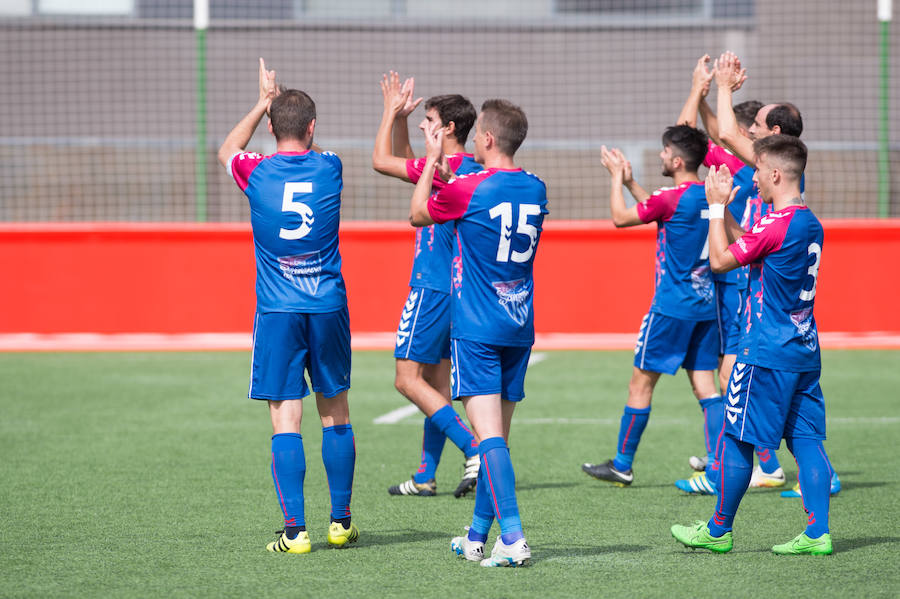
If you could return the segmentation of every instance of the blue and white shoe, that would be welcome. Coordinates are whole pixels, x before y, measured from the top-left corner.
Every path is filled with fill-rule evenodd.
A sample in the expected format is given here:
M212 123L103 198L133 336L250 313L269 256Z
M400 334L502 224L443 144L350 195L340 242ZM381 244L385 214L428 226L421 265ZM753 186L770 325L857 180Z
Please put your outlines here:
M451 551L460 557L462 557L469 561L474 561L481 562L484 558L484 542L469 540L467 533L462 536L454 537L451 541ZM469 527L465 528L468 532Z
M530 548L527 544L526 540L522 538L510 545L504 544L500 536L498 536L489 558L483 559L480 566L487 567L511 567L526 566L530 564L531 556Z
M836 472L834 472L831 479L830 491L830 495L833 496L839 493L841 489L841 482ZM781 492L781 497L786 498L798 498L802 496L799 482L790 490Z
M675 486L686 493L704 495L717 495L716 487L709 480L705 472L697 472L688 479L682 479L675 481Z

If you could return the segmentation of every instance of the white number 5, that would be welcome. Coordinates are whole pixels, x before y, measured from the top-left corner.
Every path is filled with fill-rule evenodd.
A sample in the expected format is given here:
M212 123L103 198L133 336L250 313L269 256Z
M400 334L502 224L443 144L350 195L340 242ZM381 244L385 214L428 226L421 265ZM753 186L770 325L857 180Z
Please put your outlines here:
M820 263L822 249L820 245L814 242L808 246L808 254L815 254L815 261L808 269L808 275L812 276L813 280L811 290L803 289L800 293L799 298L804 301L812 301L816 294L817 277Z
M294 212L300 215L302 219L301 225L295 229L289 229L281 228L279 232L279 237L283 239L293 240L301 239L309 233L314 222L314 215L312 209L304 203L293 200L295 194L307 194L312 193L313 187L311 182L291 182L285 183L283 195L282 212Z

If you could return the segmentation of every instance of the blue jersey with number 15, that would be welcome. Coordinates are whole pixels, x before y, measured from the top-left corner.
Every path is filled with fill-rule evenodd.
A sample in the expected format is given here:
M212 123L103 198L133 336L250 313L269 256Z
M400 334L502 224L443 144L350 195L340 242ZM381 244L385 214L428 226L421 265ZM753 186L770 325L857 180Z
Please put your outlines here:
M301 152L282 152L266 157L252 153L241 153L234 156L229 165L230 173L249 199L256 258L257 278L256 282L257 310L261 312L292 312L315 313L333 312L346 306L346 293L342 276L338 240L342 184L342 163L334 153Z
M451 337L500 346L530 346L534 343L533 280L533 264L547 208L546 186L538 177L520 169L491 169L459 177L431 197L428 204L429 214L436 223L455 221L457 233L457 246L454 251L451 297Z

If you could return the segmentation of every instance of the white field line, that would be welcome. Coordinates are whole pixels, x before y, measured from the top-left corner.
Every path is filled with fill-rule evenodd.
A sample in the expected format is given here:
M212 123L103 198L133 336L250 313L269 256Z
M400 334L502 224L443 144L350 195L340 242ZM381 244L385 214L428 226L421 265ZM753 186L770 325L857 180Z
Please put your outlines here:
M552 418L521 418L513 417L513 423L519 425L570 425L619 426L621 418L566 418L562 417ZM832 426L880 425L889 426L900 424L900 417L840 417L836 418L826 418L827 425ZM696 420L690 419L666 418L652 418L651 420L655 426L688 426L696 424ZM419 424L418 422L408 421L401 424Z
M420 412L417 406L413 405L408 405L403 407L393 410L374 419L374 424L395 424L411 416ZM544 353L532 353L529 358L528 362L529 366L544 361L548 356Z

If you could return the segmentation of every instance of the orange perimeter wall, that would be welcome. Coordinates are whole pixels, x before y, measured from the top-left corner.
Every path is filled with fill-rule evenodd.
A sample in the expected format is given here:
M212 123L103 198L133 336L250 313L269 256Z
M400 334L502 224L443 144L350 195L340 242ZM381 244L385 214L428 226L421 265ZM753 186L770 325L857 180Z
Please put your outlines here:
M71 332L134 333L240 332L250 330L254 305L254 268L251 231L248 224L40 224L0 224L0 280L4 281L0 301L0 332L67 333ZM651 227L617 230L607 221L547 222L536 261L536 327L541 333L635 333L649 304L652 288L655 228ZM820 330L855 332L881 331L900 332L900 312L895 305L900 289L900 278L893 271L894 260L900 255L900 220L825 220L826 240L818 282L816 313ZM407 290L413 234L407 223L348 222L341 227L341 249L349 296L352 330L359 332L394 331Z

